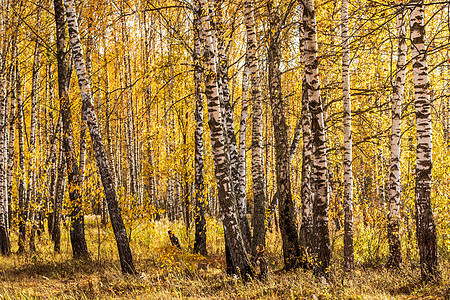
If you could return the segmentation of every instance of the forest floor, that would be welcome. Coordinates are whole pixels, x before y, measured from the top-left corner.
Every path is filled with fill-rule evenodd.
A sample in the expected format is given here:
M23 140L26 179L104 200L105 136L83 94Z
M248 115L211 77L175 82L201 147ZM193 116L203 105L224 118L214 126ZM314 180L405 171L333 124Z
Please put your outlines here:
M269 280L244 282L235 278L226 276L223 249L223 236L221 226L213 221L208 220L208 250L210 254L206 258L191 254L185 245L193 244L180 222L175 224L165 221L135 222L127 227L131 232L131 244L138 276L125 276L121 274L113 236L110 228L102 229L95 217L86 217L86 235L91 257L89 261L73 261L70 257L70 248L67 231L63 230L62 250L60 254L53 254L51 241L45 233L37 241L37 253L15 254L0 258L0 299L199 299L450 299L450 264L448 260L441 259L442 280L438 283L420 283L420 272L415 262L408 262L408 266L398 270L387 270L381 266L357 261L356 271L349 273L343 273L340 266L338 254L334 257L329 279L326 283L316 279L310 271L298 270L294 272L282 272L281 240L275 232L268 232L268 261L271 268ZM184 248L180 251L171 246L166 232L170 229L177 234ZM12 233L12 244L16 245L16 235ZM334 246L339 253L339 247L337 242Z

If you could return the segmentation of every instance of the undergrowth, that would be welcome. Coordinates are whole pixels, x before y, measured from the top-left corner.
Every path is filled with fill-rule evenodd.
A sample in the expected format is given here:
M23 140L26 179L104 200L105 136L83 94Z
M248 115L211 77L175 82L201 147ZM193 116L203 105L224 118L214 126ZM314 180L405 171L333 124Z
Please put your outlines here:
M340 235L333 235L333 262L328 280L324 282L316 279L310 271L297 270L293 272L283 271L280 235L274 229L268 231L267 242L267 254L270 267L269 280L244 282L236 278L226 276L223 243L223 230L220 224L208 219L208 257L191 254L193 231L187 235L183 223L171 223L166 220L156 221L137 220L128 225L135 264L139 274L135 276L125 276L121 273L111 228L102 229L96 217L86 217L86 236L91 256L89 261L72 261L67 231L63 230L61 253L56 254L52 251L53 246L47 234L43 233L37 243L38 249L36 253L14 254L0 258L0 299L210 299L450 299L450 262L441 258L442 281L426 284L420 283L420 272L417 266L417 257L409 257L401 270L386 270L383 266L386 254L386 247L384 239L379 231L361 230L355 231L355 259L357 266L355 271L344 273L341 267L342 240ZM171 246L167 233L171 229L179 238L182 245L182 251ZM12 244L16 245L16 235L12 232Z

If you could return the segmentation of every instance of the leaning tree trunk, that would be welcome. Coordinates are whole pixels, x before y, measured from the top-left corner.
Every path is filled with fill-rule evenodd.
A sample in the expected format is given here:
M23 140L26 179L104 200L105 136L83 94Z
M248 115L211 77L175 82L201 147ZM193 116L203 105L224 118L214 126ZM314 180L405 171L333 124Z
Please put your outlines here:
M269 14L269 37L268 60L268 73L270 101L272 107L273 123L275 135L276 180L277 186L277 193L279 205L279 221L283 247L283 253L285 269L290 270L299 266L300 250L300 246L298 234L298 230L295 218L295 210L291 192L290 171L290 164L288 134L288 126L286 120L286 105L282 95L280 63L281 63L281 51L279 42L280 17L272 1L267 2Z
M417 148L416 171L415 205L416 209L416 233L420 257L421 272L422 280L427 281L439 276L439 269L437 253L437 242L436 227L434 222L431 201L432 165L432 135L430 85L428 74L427 57L425 42L425 33L423 0L413 0L409 3L415 7L411 14L410 24L411 28L411 44L413 64L416 118L417 130Z
M87 126L86 121L86 117L82 110L80 122L79 147L79 162L80 184L80 193L82 196L85 195L84 189L85 183L86 155L87 153L86 136ZM93 77L92 76L92 59L91 57L93 45L92 29L92 25L93 21L91 16L87 16L87 23L86 62L86 67L89 78ZM93 9L90 6L89 9Z
M209 4L207 0L200 0L202 14L201 19L200 36L203 43L204 49L203 55L206 92L208 106L209 124L211 134L212 150L218 189L218 196L220 204L226 242L232 259L233 271L242 277L253 276L253 272L247 255L237 219L233 190L233 184L230 173L230 163L229 158L226 152L225 135L221 113L218 85L217 81L218 77L217 72L217 58L214 51L213 36L213 32L211 24L211 16L207 13Z
M194 4L194 49L193 53L194 69L194 81L195 89L194 94L196 102L195 113L196 127L194 135L195 135L195 210L194 214L195 224L195 231L194 252L205 256L207 255L206 242L205 196L204 192L203 171L204 164L203 161L203 100L201 88L202 71L201 58L201 47L199 35L200 19L201 14L200 9L200 4L198 0L196 0Z
M343 56L342 57L343 101L343 110L344 146L344 155L343 159L344 171L344 246L344 270L354 270L354 257L353 234L353 186L352 163L352 138L351 115L350 75L349 73L350 57L350 49L348 31L348 0L343 0L341 10L341 27L342 49Z
M64 150L64 156L67 168L68 184L71 212L71 224L70 233L73 255L74 259L81 259L88 258L89 254L85 238L84 225L84 217L82 209L82 198L80 193L81 185L81 179L78 165L75 154L72 126L72 120L70 102L68 91L68 73L65 46L65 33L64 10L61 0L55 0L54 3L56 26L57 56L58 72L58 79L60 103L61 116L63 127L63 137L62 141Z
M330 241L328 225L328 210L329 204L327 174L326 145L325 147L325 125L320 93L320 86L318 72L317 41L315 13L313 0L307 0L305 4L303 21L305 33L305 64L306 86L308 93L308 99L312 117L311 128L313 140L314 182L315 195L313 211L313 220L315 232L315 251L317 255L317 260L315 268L316 274L325 275L330 264L331 254Z
M397 14L396 18L398 39L397 67L395 83L393 88L392 105L392 121L391 144L390 172L389 185L389 204L388 227L389 253L387 267L393 267L398 268L401 264L401 244L399 231L400 229L400 211L401 189L400 165L401 145L401 117L402 111L401 106L405 82L407 45L406 40L406 32L404 24L404 11L403 8Z
M261 84L258 72L259 71L257 55L257 50L258 46L257 42L255 24L255 6L253 0L245 0L245 22L247 34L247 51L246 56L250 73L252 104L252 172L254 205L253 222L252 261L256 262L259 258L264 259L266 226L265 222L266 218L266 203L263 166L262 125L262 100L260 84ZM267 273L267 270L261 270L262 273Z
M71 45L82 98L83 104L92 142L93 142L93 148L102 181L110 215L111 222L117 243L122 272L129 274L136 274L133 262L131 250L129 244L128 238L121 214L108 159L104 147L97 117L94 108L92 97L92 92L90 79L87 75L82 46L81 44L74 2L73 0L66 0L65 4Z

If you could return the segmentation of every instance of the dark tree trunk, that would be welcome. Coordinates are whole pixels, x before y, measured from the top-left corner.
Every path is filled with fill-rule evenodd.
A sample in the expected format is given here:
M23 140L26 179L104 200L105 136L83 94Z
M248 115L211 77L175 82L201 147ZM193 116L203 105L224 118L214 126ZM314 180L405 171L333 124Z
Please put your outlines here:
M279 201L279 217L280 229L282 237L284 262L286 270L291 270L299 266L300 248L297 225L295 218L295 210L291 192L290 171L289 145L288 138L288 127L286 121L286 109L281 90L281 73L280 69L281 55L279 40L280 17L271 0L267 3L269 11L269 46L268 53L269 83L270 102L272 107L273 121L275 136L276 177L278 201Z
M204 256L207 256L206 241L206 230L205 207L205 201L203 175L203 98L201 92L202 67L201 64L201 46L199 36L200 16L201 16L199 0L196 0L194 4L194 50L193 54L194 68L195 99L196 101L195 118L196 122L195 137L195 210L194 214L195 226L195 230L194 253L199 253Z
M76 15L74 1L72 0L66 0L65 3L71 45L80 88L83 101L83 106L87 121L92 142L93 142L93 148L104 189L111 221L117 244L122 271L123 273L132 274L136 273L130 248L128 238L121 214L108 159L104 147L97 117L93 105L91 83L87 74L80 37L78 29L78 23Z
M37 113L39 83L39 79L41 62L40 47L39 42L36 42L35 46L32 70L32 79L31 102L29 144L28 142L29 150L29 156L30 156L28 173L29 177L29 184L27 192L27 202L30 208L29 217L31 227L29 243L29 248L32 253L36 251L35 241L36 223L36 217L37 213L34 207L37 207L36 190L36 161L35 157L36 141Z
M24 129L23 106L21 90L21 81L20 74L19 65L16 61L16 70L17 104L18 115L17 124L19 151L19 167L22 172L25 176L20 176L18 182L18 199L19 205L18 209L19 227L19 236L18 243L19 247L18 252L22 254L25 250L26 231L27 217L27 213L28 209L26 201L26 187L25 164L24 141Z
M56 182L53 209L53 218L52 239L54 242L54 251L58 253L60 252L61 238L61 215L62 205L64 198L65 189L66 173L66 164L64 155L63 147L61 143L59 153L59 157L57 171L57 178Z
M56 28L57 54L58 74L58 79L61 115L63 127L63 137L62 141L67 169L69 195L71 210L71 226L70 233L73 255L74 259L84 259L89 257L89 253L87 247L84 230L84 217L82 209L82 198L80 193L81 183L81 179L78 164L76 159L73 138L71 109L68 91L68 73L65 46L65 33L64 8L62 4L62 0L54 0Z

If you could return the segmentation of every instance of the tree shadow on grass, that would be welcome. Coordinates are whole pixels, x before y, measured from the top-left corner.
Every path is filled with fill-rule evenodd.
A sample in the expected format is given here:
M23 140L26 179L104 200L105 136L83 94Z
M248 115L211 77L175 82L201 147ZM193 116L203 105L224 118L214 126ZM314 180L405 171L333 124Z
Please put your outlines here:
M30 278L38 276L43 276L52 279L69 279L87 275L100 274L104 273L108 271L112 272L117 271L120 275L120 264L118 260L104 261L99 262L88 259L86 260L80 260L52 261L37 260L26 263L24 263L14 267L3 269L2 276L9 281L20 281L26 278Z

